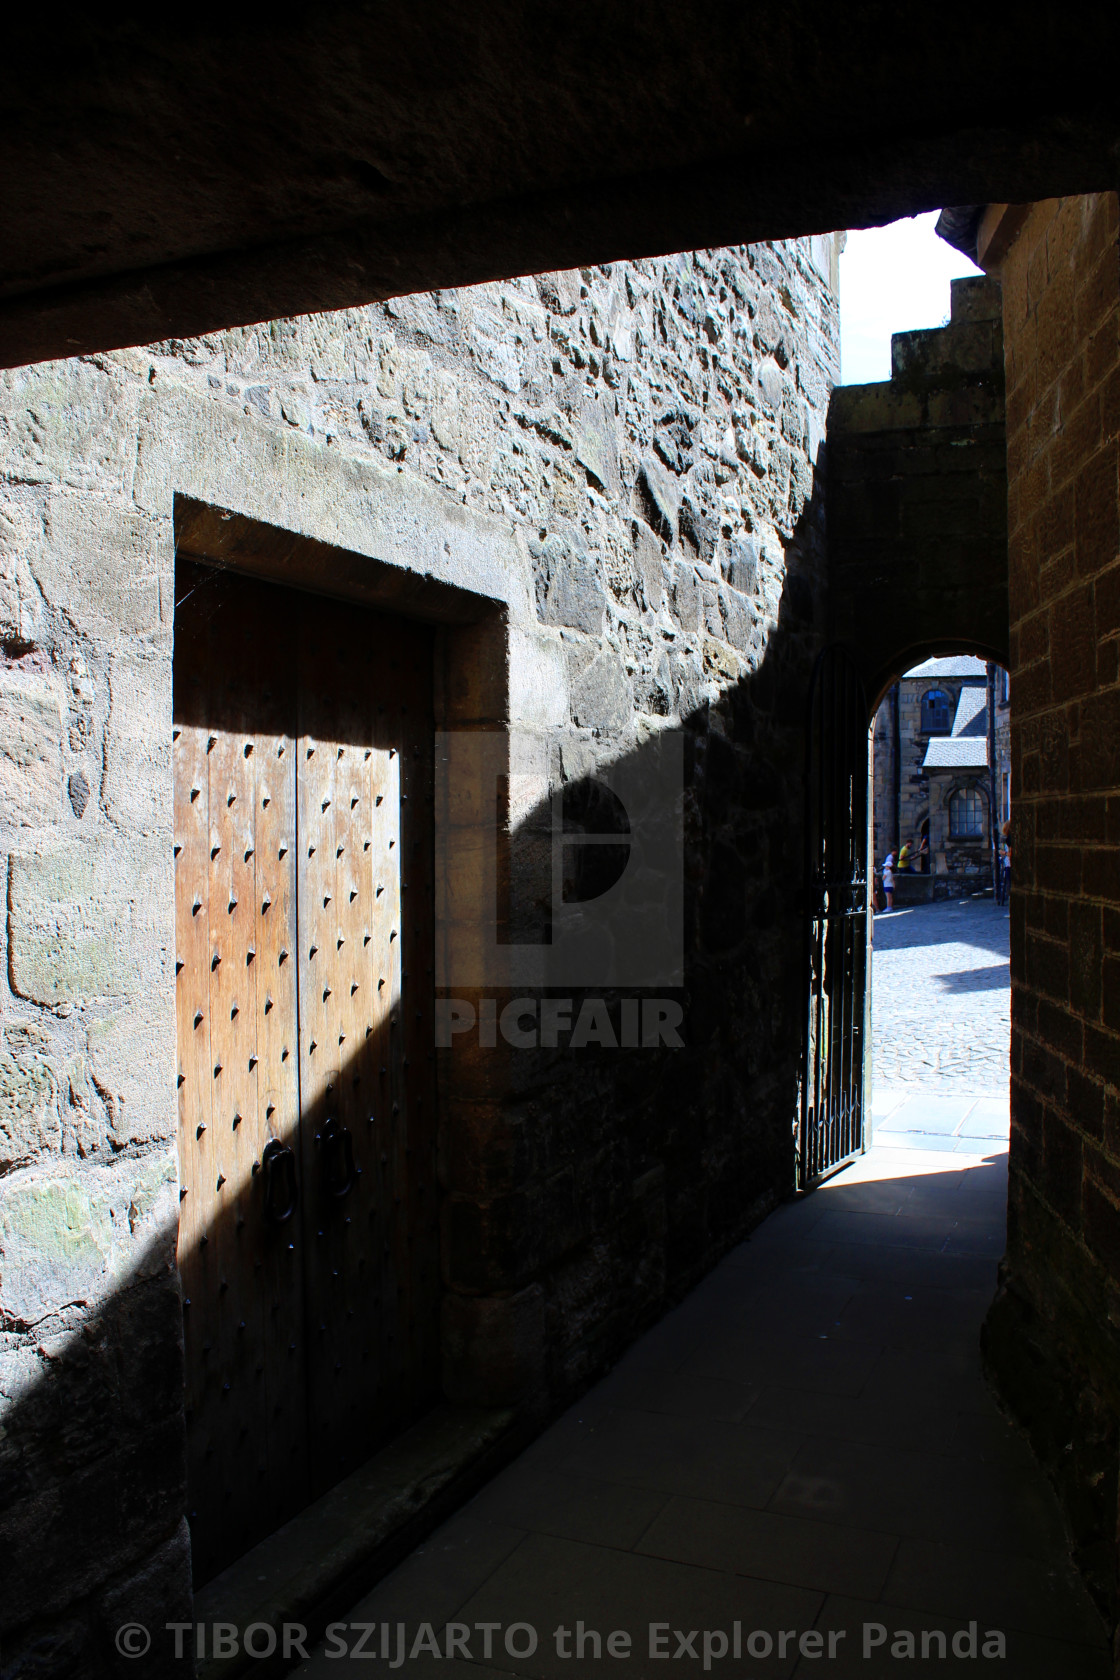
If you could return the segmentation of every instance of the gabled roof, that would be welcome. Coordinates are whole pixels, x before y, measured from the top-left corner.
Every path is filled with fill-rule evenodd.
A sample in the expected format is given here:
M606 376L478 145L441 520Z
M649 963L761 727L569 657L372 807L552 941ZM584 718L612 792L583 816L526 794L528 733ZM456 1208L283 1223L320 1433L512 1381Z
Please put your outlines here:
M949 656L940 658L932 658L904 673L905 678L943 677L956 679L986 677L986 662L972 656Z
M976 686L962 687L951 731L953 737L964 737L987 736L987 716L986 689Z
M929 741L923 763L923 769L940 768L983 769L987 767L987 743L985 737L969 736L960 737L934 737Z

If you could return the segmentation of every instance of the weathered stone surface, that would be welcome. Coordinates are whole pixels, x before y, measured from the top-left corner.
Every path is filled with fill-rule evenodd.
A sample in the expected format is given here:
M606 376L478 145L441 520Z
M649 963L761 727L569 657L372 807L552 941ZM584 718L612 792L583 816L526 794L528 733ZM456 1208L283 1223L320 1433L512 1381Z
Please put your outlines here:
M164 985L169 967L172 918L170 861L165 844L149 841L118 842L92 839L81 848L12 854L9 877L9 968L13 987L19 996L50 1004L109 996L138 996L146 988Z
M177 1223L177 1169L173 1153L164 1148L137 1158L125 1158L109 1167L63 1161L48 1171L36 1167L10 1175L0 1209L0 1306L11 1320L31 1326L78 1303L93 1308L122 1283L164 1268Z
M125 503L93 498L65 489L52 489L48 496L44 540L29 554L29 564L46 601L76 622L111 638L122 632L157 632L165 614L170 624L173 538L170 520L149 517Z
M837 358L837 319L823 240L625 263L256 326L58 367L7 408L0 457L18 509L18 615L70 690L58 794L68 846L43 835L17 847L9 869L8 972L16 991L46 1005L47 1060L58 1070L62 1166L52 1177L39 1154L15 1174L3 1278L14 1278L20 1346L38 1346L25 1313L54 1306L87 1335L87 1301L146 1261L129 1232L137 1214L95 1175L166 1155L176 1128L171 972L173 889L167 768L174 547L227 565L287 566L291 532L316 552L307 586L343 593L385 586L394 610L428 610L436 584L455 585L474 620L443 638L437 695L451 729L511 729L509 866L464 842L441 905L440 939L473 959L480 947L471 908L497 873L510 888L509 927L542 936L550 914L553 798L560 785L623 763L639 787L664 727L684 732L685 1049L641 1054L608 1048L624 1029L618 998L599 1004L608 1033L581 1050L457 1047L448 1079L448 1116L470 1100L497 1106L509 1137L453 1185L447 1264L470 1298L453 1293L445 1321L448 1390L457 1396L549 1405L590 1376L786 1189L799 1022L788 978L798 936L800 706L823 618L824 551L812 469ZM117 1414L131 1484L150 1497L140 1549L124 1561L109 1543L111 1475L68 1485L58 1460L14 1453L30 1501L11 1532L28 1536L27 1559L44 1557L68 1512L92 1539L50 1601L86 1593L86 1616L170 1533L182 1510L175 1446L146 1431L141 1406L165 1407L178 1340L131 1310L117 1326L137 1376ZM71 1463L91 1439L97 1382L68 1365L56 1388ZM730 871L743 912L720 919L717 902ZM795 561L813 610L805 614L788 585ZM48 387L52 419L44 433L32 411ZM74 459L57 454L68 403ZM37 1562L25 1573L22 1604L32 1604ZM99 431L110 397L120 435ZM751 1034L723 1032L725 1020L753 1022Z
M18 494L14 491L0 492L0 641L24 645L36 643L43 627L43 601L28 564L27 553L41 536L42 525L41 513L35 501L24 491Z
M571 720L579 727L602 733L612 733L621 730L629 720L632 704L632 695L624 673L610 650L603 649L580 669L573 667L571 682ZM572 654L573 666L580 658L579 654Z
M0 446L8 456L19 459L23 481L68 485L80 490L128 493L134 465L139 386L131 383L124 387L108 372L85 364L59 362L10 371L0 376Z
M573 547L571 542L558 533L552 533L543 541L530 542L530 552L533 557L539 615L547 623L576 629L596 636L602 629L606 612L606 601L597 571L586 554Z
M62 712L57 688L50 674L0 664L0 821L34 827L58 821L62 808Z
M677 536L677 516L679 504L679 493L674 488L671 480L659 463L648 455L641 463L637 484L640 512L655 532L663 541L672 544Z
M530 630L512 631L509 638L509 707L511 724L522 729L555 729L567 722L568 675L563 650L553 633Z
M593 402L586 405L581 416L577 432L575 447L576 458L596 487L608 497L617 497L620 488L619 471L618 423L615 414L607 411L601 403Z
M160 1680L169 1670L169 1642L165 1627L169 1621L190 1622L192 1617L190 1530L184 1516L169 1539L132 1572L102 1595L98 1607L102 1632L107 1643L115 1641L119 1628L133 1623L153 1632L152 1648L142 1656L129 1657L121 1669L141 1680Z
M89 802L91 791L89 781L84 771L79 770L72 773L68 779L67 788L70 804L75 816L80 819L84 814Z
M9 1022L0 1028L0 1171L24 1164L45 1150L58 1149L61 1133L59 1110L59 1080L49 1061L50 1037L48 1032L34 1023Z
M93 1080L110 1116L114 1143L120 1144L175 1137L177 1125L174 1091L175 1055L175 1020L171 997L145 998L103 1019L91 1022L88 1029L88 1053Z
M470 1297L446 1293L443 1308L444 1348L444 1389L448 1399L469 1405L502 1406L523 1403L534 1386L540 1382L544 1361L545 1312L544 1293L536 1284L516 1294L500 1298Z
M107 818L123 829L170 832L172 801L170 745L171 739L171 661L166 655L150 652L140 655L130 649L114 652L109 661L110 710L107 724L101 797Z

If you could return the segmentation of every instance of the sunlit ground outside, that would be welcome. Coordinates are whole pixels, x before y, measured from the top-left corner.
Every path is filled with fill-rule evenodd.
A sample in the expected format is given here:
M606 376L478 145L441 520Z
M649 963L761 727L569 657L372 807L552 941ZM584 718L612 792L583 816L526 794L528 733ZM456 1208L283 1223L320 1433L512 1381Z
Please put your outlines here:
M1006 1150L1009 1127L1008 1101L1010 1002L1008 910L980 896L913 906L875 916L872 976L873 1097L872 1112L875 1145L963 1155Z

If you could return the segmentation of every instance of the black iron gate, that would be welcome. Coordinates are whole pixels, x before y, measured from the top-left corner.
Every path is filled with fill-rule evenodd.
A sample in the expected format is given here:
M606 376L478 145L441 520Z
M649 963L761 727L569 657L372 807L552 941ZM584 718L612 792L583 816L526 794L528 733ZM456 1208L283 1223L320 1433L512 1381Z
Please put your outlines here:
M805 1191L864 1149L864 1079L867 1044L867 968L868 707L862 680L852 657L841 646L829 646L818 657L810 689L806 771L806 885L805 964L807 1009L801 1079L798 1162L799 1188Z

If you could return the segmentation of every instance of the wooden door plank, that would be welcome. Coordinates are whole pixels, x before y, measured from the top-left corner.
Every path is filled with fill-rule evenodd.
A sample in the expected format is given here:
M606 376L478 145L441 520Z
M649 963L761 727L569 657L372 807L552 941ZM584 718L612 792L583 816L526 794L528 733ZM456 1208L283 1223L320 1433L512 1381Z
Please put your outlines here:
M298 1250L265 1228L259 1162L269 1133L262 1091L258 954L265 920L258 901L257 763L263 743L284 730L283 711L292 712L293 685L261 683L258 652L268 641L276 591L211 569L183 565L176 628L176 727L182 723L181 762L176 765L176 811L185 825L190 808L193 875L177 893L179 925L190 912L195 931L185 974L205 1001L207 1066L196 1070L206 1089L207 1118L182 1134L181 1150L192 1218L184 1233L184 1277L191 1279L187 1350L188 1380L201 1394L190 1421L192 1536L197 1578L202 1581L297 1509L306 1497L306 1408L303 1393L302 1294ZM293 865L278 859L268 869L275 891L290 903ZM194 684L188 722L185 680L193 652L201 653L205 680ZM298 1124L298 1091L289 1076L287 1125ZM295 1037L294 987L289 985L290 1035ZM187 1030L187 1006L179 1012L181 1045Z
M259 1058L257 1136L260 1160L271 1141L293 1150L298 1194L305 1192L299 1167L298 995L297 990L295 730L296 698L290 606L280 591L276 591L266 637L256 643L256 691L261 712L254 753L255 936L252 968L256 975L256 1033ZM309 1497L306 1375L307 1353L303 1280L304 1244L299 1209L278 1224L264 1221L265 1173L254 1161L255 1201L264 1316L262 1423L268 1450L263 1479L258 1459L258 1487L274 1528Z
M185 1279L203 1303L188 1334L191 1393L199 1398L191 1433L192 1493L203 1570L209 1573L366 1457L436 1397L438 1385L438 1242L432 1037L431 814L431 635L425 629L197 567L196 600L177 616L176 693L192 692L190 723L176 716L176 801L181 1133L186 1197L181 1243ZM297 1146L301 1205L291 1221L266 1225L261 1160L272 1139ZM355 1169L349 1183L337 1178L346 1161L321 1142L328 1119L348 1133Z
M402 1079L409 1154L407 1189L410 1296L407 1336L412 1408L438 1389L440 1372L438 1325L440 1287L433 995L434 991L434 740L431 693L431 643L415 634L401 643L402 746L401 751L401 997Z
M315 1485L328 1486L414 1414L417 1393L430 1387L427 1375L418 1383L411 1343L413 1251L410 1215L411 1147L405 1115L405 1072L400 1010L402 957L401 862L401 700L395 689L402 626L391 621L321 603L303 616L300 668L300 739L297 756L301 829L300 934L301 982L309 1001L301 1010L301 1051L306 1171L318 1180L308 1199L309 1243L308 1299L315 1301L310 1377ZM313 1138L331 1118L348 1133L356 1172L346 1196L333 1197L325 1181L322 1147ZM423 698L430 735L430 652ZM303 844L304 824L314 826L315 836ZM427 632L418 632L421 648L430 648Z
M176 991L180 1182L180 1217L177 1252L184 1302L185 1364L185 1406L188 1431L190 1518L200 1554L196 1565L205 1572L209 1545L204 1537L217 1531L219 1514L212 1508L215 1388L219 1380L216 1359L211 1357L218 1337L218 1260L210 1250L210 1141L212 1064L210 1046L208 890L209 779L206 753L208 681L206 621L200 614L177 612L174 682L173 760L176 915ZM190 572L178 580L179 595L188 596L194 582Z

